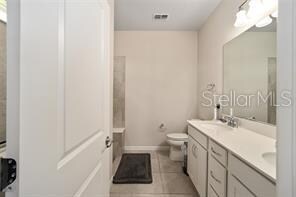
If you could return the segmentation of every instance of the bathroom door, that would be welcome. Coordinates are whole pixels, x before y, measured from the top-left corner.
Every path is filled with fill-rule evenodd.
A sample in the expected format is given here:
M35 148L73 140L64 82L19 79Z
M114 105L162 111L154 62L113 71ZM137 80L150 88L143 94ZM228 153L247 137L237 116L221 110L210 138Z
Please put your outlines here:
M6 196L33 197L44 197L48 196L63 197L109 197L110 173L110 151L105 144L105 140L110 134L110 112L111 90L110 86L111 70L111 43L112 5L106 0L13 0L8 2L9 37L8 42L8 117L7 156L16 159L18 164L18 179L12 186L12 192L6 192Z

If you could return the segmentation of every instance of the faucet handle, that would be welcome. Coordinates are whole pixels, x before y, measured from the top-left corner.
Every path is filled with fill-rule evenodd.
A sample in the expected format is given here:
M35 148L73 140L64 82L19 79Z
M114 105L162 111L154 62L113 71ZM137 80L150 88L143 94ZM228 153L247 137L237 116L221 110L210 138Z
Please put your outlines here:
M227 122L227 125L234 128L238 128L239 124L239 119L232 116L226 115L222 118Z
M230 116L233 117L233 108L230 108Z
M224 115L223 118L226 122L228 122L233 118L229 115Z
M239 119L237 118L233 118L232 121L232 125L234 128L238 128L239 124Z

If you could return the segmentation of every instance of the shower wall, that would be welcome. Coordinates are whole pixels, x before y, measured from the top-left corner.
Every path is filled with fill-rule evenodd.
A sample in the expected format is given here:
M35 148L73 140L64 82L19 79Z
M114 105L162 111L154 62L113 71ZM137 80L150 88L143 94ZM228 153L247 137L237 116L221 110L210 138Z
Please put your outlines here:
M113 96L113 127L116 128L124 128L125 126L125 66L126 58L122 56L116 56L114 59L114 67Z
M0 142L2 142L6 140L6 24L0 21Z

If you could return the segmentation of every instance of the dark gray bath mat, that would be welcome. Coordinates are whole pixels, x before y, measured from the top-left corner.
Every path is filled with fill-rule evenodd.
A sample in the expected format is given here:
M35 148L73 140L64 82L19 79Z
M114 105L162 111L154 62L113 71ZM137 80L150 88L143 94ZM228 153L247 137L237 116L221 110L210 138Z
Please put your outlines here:
M152 183L152 179L151 164L150 154L123 154L118 168L114 177L113 178L113 183L116 184L134 184L138 183L143 184L147 184Z

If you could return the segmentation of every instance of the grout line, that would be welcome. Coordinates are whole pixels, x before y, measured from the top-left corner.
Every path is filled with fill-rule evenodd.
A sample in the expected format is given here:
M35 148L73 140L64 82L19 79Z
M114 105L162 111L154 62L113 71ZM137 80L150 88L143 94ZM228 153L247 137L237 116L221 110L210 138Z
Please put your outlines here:
M158 164L160 175L160 182L162 189L163 194L165 194L165 190L163 176L161 175L163 175L160 165L160 161L159 152L156 151L157 161L158 159Z
M156 153L158 164L159 172L162 173L160 165L159 153L157 151Z

